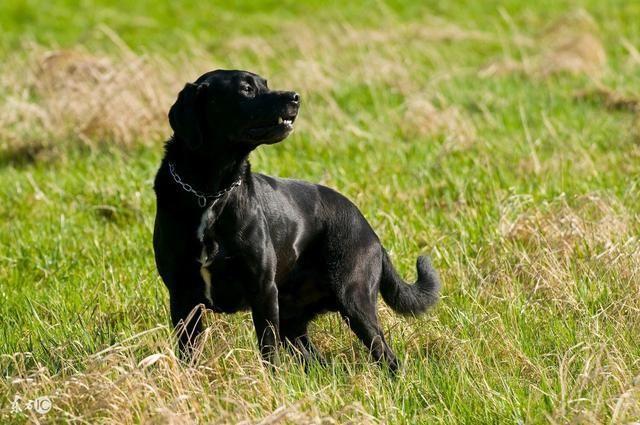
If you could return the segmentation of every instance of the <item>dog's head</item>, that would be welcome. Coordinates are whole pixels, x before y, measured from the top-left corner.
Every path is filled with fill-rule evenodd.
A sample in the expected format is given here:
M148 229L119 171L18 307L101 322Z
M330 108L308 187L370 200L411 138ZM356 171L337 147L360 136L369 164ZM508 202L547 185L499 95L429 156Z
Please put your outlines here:
M211 150L226 149L236 147L250 150L261 144L272 144L283 140L291 133L300 106L300 98L297 93L289 91L273 91L268 88L266 80L258 75L246 71L228 70L216 70L204 74L193 83L187 83L169 112L169 120L176 139L183 141L193 150L204 149Z

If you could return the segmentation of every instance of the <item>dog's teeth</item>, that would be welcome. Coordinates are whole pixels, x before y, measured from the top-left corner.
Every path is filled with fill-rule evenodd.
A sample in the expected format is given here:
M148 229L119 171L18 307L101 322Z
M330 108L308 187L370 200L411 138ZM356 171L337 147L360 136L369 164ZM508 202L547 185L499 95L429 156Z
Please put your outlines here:
M290 120L284 120L284 123L288 125L291 125L292 123L292 121Z
M283 123L283 119L282 117L278 117L278 124L282 124Z

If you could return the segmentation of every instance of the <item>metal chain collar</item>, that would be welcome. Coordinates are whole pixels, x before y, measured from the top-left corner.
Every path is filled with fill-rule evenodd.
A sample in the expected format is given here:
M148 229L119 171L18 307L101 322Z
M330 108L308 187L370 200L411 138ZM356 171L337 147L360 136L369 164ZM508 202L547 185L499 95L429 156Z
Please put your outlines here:
M190 185L182 181L181 177L175 172L175 165L173 162L169 162L169 170L175 182L182 187L183 190L196 196L198 204L201 208L205 208L207 204L208 199L212 199L213 201L210 207L214 206L221 198L243 183L242 182L241 176L227 188L212 194L201 192L196 190Z

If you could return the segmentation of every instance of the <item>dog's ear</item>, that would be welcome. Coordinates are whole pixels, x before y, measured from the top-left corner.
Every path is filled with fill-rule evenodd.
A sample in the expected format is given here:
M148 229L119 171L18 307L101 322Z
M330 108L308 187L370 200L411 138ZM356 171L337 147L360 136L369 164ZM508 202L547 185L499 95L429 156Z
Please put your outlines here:
M170 109L168 116L170 124L176 137L184 140L191 149L196 149L203 143L203 137L200 122L199 98L208 85L206 84L197 84L187 83L184 88L180 92L176 101Z

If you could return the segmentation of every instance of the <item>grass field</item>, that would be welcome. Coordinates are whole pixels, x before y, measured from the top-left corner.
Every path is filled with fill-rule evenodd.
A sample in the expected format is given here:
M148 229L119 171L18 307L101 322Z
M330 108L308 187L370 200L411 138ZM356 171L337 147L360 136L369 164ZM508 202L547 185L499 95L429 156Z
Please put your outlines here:
M640 420L640 5L632 1L558 1L456 2L395 0L358 5L354 2L233 1L214 6L202 1L169 2L102 0L44 2L9 0L0 4L0 423L45 422L108 423L559 423L630 423ZM315 367L307 373L289 356L274 374L261 365L249 315L207 315L201 355L188 365L176 360L169 324L167 293L155 270L151 241L154 212L152 180L170 131L165 114L184 83L213 68L246 68L268 77L271 87L299 90L304 101L295 134L281 144L261 149L251 157L255 171L318 182L334 187L355 201L377 232L404 277L413 280L415 257L430 253L443 278L443 297L435 310L410 321L396 316L380 301L379 310L392 346L403 363L398 379L371 364L364 349L337 316L326 316L313 325L312 336L331 363L327 369ZM48 395L53 409L44 415L26 407L29 400Z

